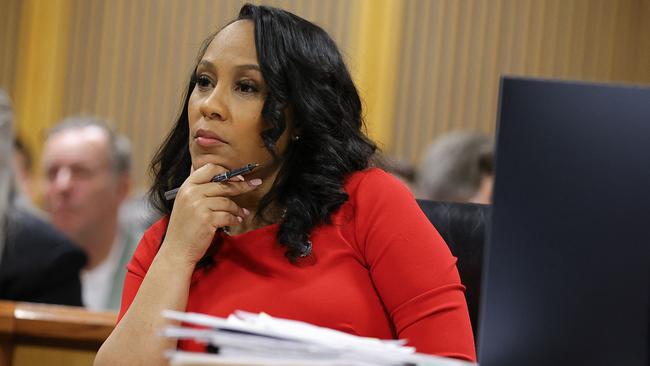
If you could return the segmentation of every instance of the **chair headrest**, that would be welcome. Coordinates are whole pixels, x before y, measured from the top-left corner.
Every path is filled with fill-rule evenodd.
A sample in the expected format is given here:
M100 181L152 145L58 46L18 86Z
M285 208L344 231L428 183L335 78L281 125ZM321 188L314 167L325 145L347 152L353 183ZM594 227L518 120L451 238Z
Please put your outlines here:
M458 257L463 253L470 254L480 249L481 258L472 258L481 260L477 264L482 264L482 252L485 241L485 229L489 219L491 206L489 205L465 203L444 202L424 200L418 200L418 203L425 214L447 243L454 255ZM467 259L464 255L462 259Z

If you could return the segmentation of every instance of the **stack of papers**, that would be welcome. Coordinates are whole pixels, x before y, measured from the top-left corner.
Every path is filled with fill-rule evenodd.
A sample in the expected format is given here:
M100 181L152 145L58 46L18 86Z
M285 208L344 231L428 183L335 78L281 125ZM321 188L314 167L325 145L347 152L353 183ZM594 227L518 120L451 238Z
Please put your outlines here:
M361 366L378 365L395 366L412 365L435 366L466 366L472 363L415 353L415 348L404 346L405 340L383 340L357 336L292 320L275 318L263 313L257 314L241 311L237 311L226 319L195 313L186 313L174 311L163 311L163 317L202 327L198 328L171 326L164 330L164 336L177 339L190 340L207 344L218 350L217 354L174 351L167 352L171 366L205 365L219 365L256 366L275 365L298 366L332 365Z

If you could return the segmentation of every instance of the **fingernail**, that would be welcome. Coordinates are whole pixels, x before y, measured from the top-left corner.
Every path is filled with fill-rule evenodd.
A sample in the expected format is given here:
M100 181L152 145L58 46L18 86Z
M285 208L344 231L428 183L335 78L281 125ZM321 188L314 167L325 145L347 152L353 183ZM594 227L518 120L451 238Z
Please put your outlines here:
M258 178L254 179L251 180L247 182L249 183L249 184L253 186L258 186L262 184L262 180Z
M245 209L247 208L242 208L243 211L245 215L249 215L250 214L249 210Z
M239 223L243 222L243 218L239 216L237 216L237 220Z
M233 178L239 181L243 181L246 179L241 175L240 175L233 177Z

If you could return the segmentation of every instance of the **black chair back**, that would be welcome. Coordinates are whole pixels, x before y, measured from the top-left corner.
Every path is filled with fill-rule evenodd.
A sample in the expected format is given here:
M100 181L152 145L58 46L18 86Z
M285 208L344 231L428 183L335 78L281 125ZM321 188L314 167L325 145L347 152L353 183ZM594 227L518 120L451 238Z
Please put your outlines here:
M466 288L466 298L470 317L475 337L477 336L478 326L479 298L481 291L481 280L484 250L486 238L485 230L490 214L490 206L478 204L442 202L424 200L418 200L418 203L425 214L447 243L453 255L458 258L457 265L462 283Z

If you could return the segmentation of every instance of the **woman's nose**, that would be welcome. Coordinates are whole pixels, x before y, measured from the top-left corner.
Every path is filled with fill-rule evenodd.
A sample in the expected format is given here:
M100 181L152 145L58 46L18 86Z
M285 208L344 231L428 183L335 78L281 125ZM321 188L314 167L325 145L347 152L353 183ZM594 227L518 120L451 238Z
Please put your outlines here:
M226 94L223 87L221 84L217 84L210 94L205 97L201 102L200 111L205 118L213 120L223 121L227 119L227 111Z

